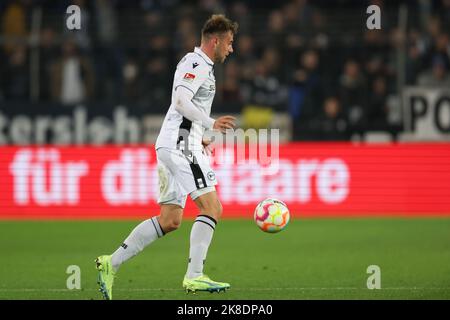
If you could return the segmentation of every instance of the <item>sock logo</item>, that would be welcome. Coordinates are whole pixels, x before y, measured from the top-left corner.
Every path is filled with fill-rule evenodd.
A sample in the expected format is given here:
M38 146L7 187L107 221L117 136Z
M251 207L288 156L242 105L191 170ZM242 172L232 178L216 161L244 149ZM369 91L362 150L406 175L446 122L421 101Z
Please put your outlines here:
M128 248L128 244L127 246L124 242L121 246L123 249L127 249Z

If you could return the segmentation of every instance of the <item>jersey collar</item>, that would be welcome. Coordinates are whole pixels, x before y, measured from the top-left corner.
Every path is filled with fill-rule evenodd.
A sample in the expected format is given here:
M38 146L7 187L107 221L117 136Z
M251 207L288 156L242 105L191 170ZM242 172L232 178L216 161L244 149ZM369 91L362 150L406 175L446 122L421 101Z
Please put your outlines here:
M214 66L214 62L206 55L207 54L203 52L200 47L195 47L194 50L194 52L201 56L208 64L212 66L213 64Z

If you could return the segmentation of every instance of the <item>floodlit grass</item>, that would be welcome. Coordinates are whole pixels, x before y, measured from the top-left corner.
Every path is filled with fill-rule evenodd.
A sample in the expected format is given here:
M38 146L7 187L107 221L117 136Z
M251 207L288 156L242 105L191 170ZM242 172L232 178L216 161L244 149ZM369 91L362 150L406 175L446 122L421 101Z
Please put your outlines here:
M232 289L226 293L199 293L195 295L186 295L181 286L188 259L189 235L192 220L185 221L179 230L155 242L142 253L121 267L115 283L113 295L115 299L184 299L188 300L209 299L450 299L450 219L298 219L292 220L287 229L277 234L266 234L260 231L251 220L222 220L217 226L204 271L212 278L231 283ZM0 225L0 299L102 299L97 290L94 260L96 256L113 252L139 221L60 221L30 222L2 221ZM70 264L81 267L81 290L68 290L65 283L70 275L65 272ZM381 290L368 290L366 284L369 275L366 271L369 265L378 265L381 269Z

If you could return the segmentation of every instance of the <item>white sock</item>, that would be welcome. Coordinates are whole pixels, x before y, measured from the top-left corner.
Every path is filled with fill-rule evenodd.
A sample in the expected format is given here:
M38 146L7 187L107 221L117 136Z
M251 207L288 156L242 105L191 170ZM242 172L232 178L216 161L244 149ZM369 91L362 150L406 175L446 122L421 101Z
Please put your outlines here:
M121 264L126 261L133 257L143 250L147 246L154 241L160 237L164 236L164 233L156 217L152 218L144 221L137 226L135 228L125 240L123 244L113 253L112 258L112 264L114 271L117 271Z
M211 242L216 224L216 221L211 217L204 215L199 215L194 222L191 232L190 237L190 243L189 260L188 267L186 275L187 278L194 278L203 275L203 268L209 246Z

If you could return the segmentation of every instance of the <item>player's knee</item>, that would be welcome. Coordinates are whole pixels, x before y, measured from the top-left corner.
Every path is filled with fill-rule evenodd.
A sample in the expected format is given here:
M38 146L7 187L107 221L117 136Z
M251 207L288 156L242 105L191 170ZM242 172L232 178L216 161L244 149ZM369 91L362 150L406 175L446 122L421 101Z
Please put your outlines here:
M165 218L160 219L161 228L163 229L164 233L168 233L176 230L180 227L181 223L181 218L175 217L177 218L169 218L163 219Z
M218 220L221 216L223 212L223 207L221 203L219 202L218 201L216 212L216 216Z
M203 209L202 211L204 211L203 213L211 216L215 219L217 220L221 217L223 210L222 204L218 201L217 202L217 203L210 205Z
M169 227L170 231L174 231L178 229L181 225L181 219L172 219L169 224Z
M177 230L181 225L181 219L170 219L167 224L166 227L167 231L165 232L171 232Z

